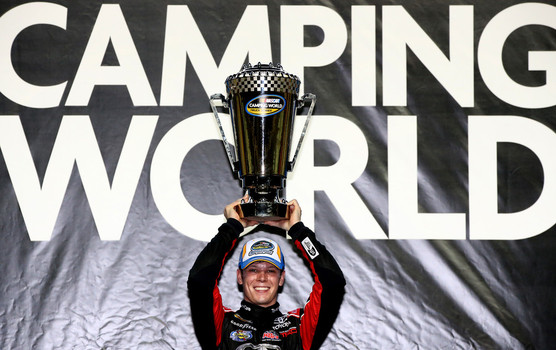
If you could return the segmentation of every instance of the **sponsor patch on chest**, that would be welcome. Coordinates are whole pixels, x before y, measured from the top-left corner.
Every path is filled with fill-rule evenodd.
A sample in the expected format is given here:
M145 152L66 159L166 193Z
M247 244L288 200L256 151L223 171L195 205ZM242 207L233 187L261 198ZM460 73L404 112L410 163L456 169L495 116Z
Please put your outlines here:
M262 337L262 341L278 341L280 340L280 336L279 335L276 331L272 330L269 330L264 332Z
M239 342L243 342L249 340L253 338L253 335L251 331L247 330L235 330L230 333L230 338L235 341Z

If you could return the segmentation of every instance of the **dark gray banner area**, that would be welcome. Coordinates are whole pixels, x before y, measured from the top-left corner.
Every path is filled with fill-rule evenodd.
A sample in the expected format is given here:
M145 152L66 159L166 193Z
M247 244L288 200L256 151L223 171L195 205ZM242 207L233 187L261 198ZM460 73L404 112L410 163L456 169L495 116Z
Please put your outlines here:
M181 126L211 112L208 95L225 91L224 83L208 92L212 62L194 62L186 55L182 100L173 96L162 84L179 71L164 54L170 36L192 40L194 33L168 28L169 13L189 10L216 67L226 62L239 62L229 74L237 73L248 57L231 58L225 55L246 10L268 14L260 23L268 23L268 42L244 43L248 48L270 46L272 62L296 62L297 56L283 54L288 41L315 48L315 54L299 49L298 62L317 62L323 46L339 38L322 28L327 17L344 22L347 37L337 59L303 68L303 90L318 95L313 126L318 127L330 115L333 122L348 121L363 135L368 148L342 154L343 145L325 138L311 139L313 167L333 167L342 157L367 163L349 188L358 199L350 209L351 193L331 193L334 184L303 197L304 217L337 260L347 279L346 293L340 313L323 349L551 349L556 341L556 258L556 233L553 226L552 160L540 152L556 141L556 94L546 93L554 85L556 38L556 8L551 1L296 1L121 1L114 3L94 1L2 2L0 13L0 117L0 199L0 349L199 349L192 324L186 284L190 267L210 236L197 239L202 230L216 233L224 206L242 196L240 182L233 178L221 141ZM543 130L521 143L518 137L496 144L496 217L503 221L521 211L527 218L508 228L508 232L532 232L527 238L515 239L516 233L485 239L492 232L475 230L472 221L483 213L472 197L482 195L469 178L484 165L470 155L470 124L490 120L489 116L520 117L503 119L493 133L509 130L508 123L523 121L523 134ZM394 80L383 58L390 48L384 38L395 40L410 16L448 61L454 62L470 51L470 75L460 85L446 86L455 70L441 77L432 75L419 34L406 51L406 99L397 105L385 91ZM109 213L93 214L126 196L104 197L87 187L99 177L85 167L89 156L58 171L54 164L89 139L93 130L106 178L114 189L136 181L122 228L100 226ZM180 186L189 209L171 219L152 185L163 176L156 173L162 145L178 130L202 141L182 140L191 147L173 178ZM393 116L416 116L418 174L411 180L417 188L416 197L408 191L407 202L391 198L403 188L393 178L393 142ZM304 305L313 283L310 271L287 239L258 226L252 234L269 235L283 246L287 266L286 285L278 299L284 312ZM93 51L84 62L93 32L101 39L110 36L98 67L141 67L151 92L129 91L129 86L144 87L138 77L107 76L130 84L97 83L91 92L76 91L97 77L76 75L85 64L95 67ZM429 217L435 226L440 214L460 214L444 237L463 232L454 239L436 239L422 226L412 239L393 238L394 225L408 229L395 234L414 232L408 218L390 215L409 202L414 203L413 218ZM239 254L237 248L225 267L219 284L225 306L237 308L242 297L234 277ZM26 209L38 224L46 217L57 183L66 184L53 228L39 237L23 214ZM490 39L503 38L501 58L508 85L488 77L487 67L497 67L486 55ZM376 96L376 102L354 102L354 80L374 70L377 82L361 85ZM302 38L284 39L285 26L300 26L282 16L298 12L322 22L305 21ZM513 9L537 20L504 35L504 15ZM122 154L144 157L129 178L119 173ZM132 123L141 137L128 153L123 151ZM455 20L461 20L461 30L472 34L471 46L457 40ZM356 206L365 209L374 222L349 219ZM57 96L49 97L42 88L66 83ZM304 182L295 188L315 188L312 179L296 173ZM31 156L32 171L15 173ZM397 27L387 17L406 12ZM540 88L533 98L521 98L528 88ZM379 228L385 239L364 239ZM126 38L132 38L135 52L126 51ZM525 92L505 97L517 85ZM45 191L30 186L35 178ZM353 46L360 39L372 47ZM19 81L35 87L26 92ZM323 130L332 136L342 130ZM22 27L12 38L10 29ZM538 204L543 210L528 214ZM104 240L98 232L111 232ZM204 214L218 219L204 221Z

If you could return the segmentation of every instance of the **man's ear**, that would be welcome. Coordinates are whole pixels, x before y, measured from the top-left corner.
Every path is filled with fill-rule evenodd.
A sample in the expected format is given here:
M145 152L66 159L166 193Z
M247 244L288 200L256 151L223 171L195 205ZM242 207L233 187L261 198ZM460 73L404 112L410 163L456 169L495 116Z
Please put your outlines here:
M238 268L236 272L237 278L237 283L240 285L244 284L243 283L242 274L242 270L241 270Z
M284 285L285 281L285 271L284 269L281 273L280 281L279 282L279 286L282 287Z

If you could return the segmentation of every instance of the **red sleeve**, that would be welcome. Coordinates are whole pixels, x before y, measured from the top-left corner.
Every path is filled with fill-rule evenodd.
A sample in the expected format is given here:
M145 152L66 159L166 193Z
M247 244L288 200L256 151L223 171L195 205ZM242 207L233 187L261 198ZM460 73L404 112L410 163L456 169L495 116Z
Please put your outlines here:
M302 341L303 350L317 349L326 338L334 322L339 310L343 298L345 282L343 275L336 261L324 246L316 238L313 232L301 223L298 223L291 228L289 233L292 238L294 238L296 247L300 250L305 260L309 263L310 269L314 278L314 283L308 301L302 311L300 330L300 334Z
M230 219L219 228L219 232L207 245L199 255L190 271L188 282L188 290L191 308L191 314L196 334L200 344L203 349L215 349L221 343L222 322L227 309L223 306L221 296L218 287L218 280L221 274L227 258L237 243L239 235L243 231L243 226L238 221Z

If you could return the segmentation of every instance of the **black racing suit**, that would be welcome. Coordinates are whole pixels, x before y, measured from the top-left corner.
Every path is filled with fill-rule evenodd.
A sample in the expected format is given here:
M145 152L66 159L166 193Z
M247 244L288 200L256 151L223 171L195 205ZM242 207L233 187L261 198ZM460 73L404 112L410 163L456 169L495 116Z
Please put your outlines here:
M240 222L234 219L229 219L219 229L218 233L202 251L190 271L188 286L193 321L198 339L203 349L223 349L242 350L261 349L282 350L301 349L305 350L318 349L326 337L337 315L344 293L345 280L339 266L325 247L316 240L314 233L300 222L291 227L289 234L309 265L314 277L314 284L308 301L304 307L284 314L280 313L278 303L273 306L266 308L242 301L241 308L235 312L223 306L218 286L218 281L225 262L237 242L243 227Z

